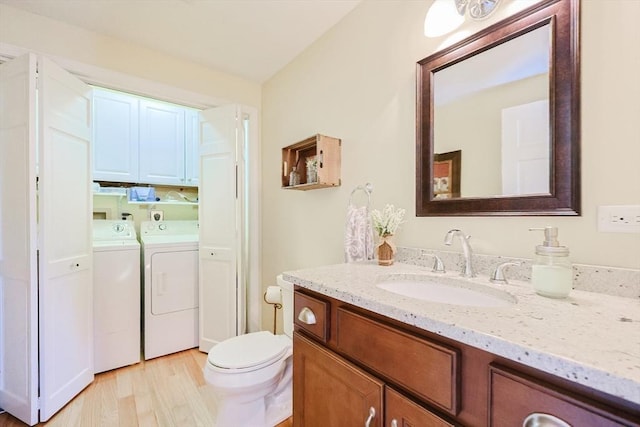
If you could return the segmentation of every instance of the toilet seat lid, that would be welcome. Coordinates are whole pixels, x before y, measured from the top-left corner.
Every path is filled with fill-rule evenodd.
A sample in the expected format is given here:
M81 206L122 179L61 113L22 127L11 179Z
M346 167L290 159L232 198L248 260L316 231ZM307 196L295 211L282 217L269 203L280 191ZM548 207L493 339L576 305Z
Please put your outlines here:
M266 331L261 331L231 338L218 344L211 349L208 356L208 363L221 368L232 369L237 369L256 368L268 365L281 358L287 351L290 345L287 341L278 336Z

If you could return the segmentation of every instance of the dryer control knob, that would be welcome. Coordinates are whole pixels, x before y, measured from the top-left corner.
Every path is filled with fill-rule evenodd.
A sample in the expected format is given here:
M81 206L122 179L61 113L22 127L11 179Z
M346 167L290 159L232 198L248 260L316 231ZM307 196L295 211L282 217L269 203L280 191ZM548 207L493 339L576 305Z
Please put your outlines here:
M162 223L158 225L158 228L161 230L166 230L167 227L166 224Z

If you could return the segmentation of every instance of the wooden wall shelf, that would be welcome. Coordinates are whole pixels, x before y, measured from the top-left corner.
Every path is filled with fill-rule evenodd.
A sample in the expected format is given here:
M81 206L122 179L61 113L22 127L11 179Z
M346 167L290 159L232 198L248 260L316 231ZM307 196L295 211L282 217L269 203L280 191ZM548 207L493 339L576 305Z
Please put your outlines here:
M323 188L336 187L341 185L340 171L341 167L341 139L318 134L304 140L288 146L282 149L282 188L287 189L307 191L308 190ZM306 161L315 158L317 161L317 181L313 182L307 182L307 168ZM300 184L296 185L289 185L289 176L294 166L300 175Z

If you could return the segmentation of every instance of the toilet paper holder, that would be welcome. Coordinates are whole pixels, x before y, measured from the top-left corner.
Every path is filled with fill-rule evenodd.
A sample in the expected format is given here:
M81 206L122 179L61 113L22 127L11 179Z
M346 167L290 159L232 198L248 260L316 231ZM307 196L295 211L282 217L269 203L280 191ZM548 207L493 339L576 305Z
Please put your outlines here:
M269 286L263 295L263 300L268 304L274 306L273 323L273 334L276 335L277 314L277 310L282 308L281 299L281 291L280 287L276 286Z

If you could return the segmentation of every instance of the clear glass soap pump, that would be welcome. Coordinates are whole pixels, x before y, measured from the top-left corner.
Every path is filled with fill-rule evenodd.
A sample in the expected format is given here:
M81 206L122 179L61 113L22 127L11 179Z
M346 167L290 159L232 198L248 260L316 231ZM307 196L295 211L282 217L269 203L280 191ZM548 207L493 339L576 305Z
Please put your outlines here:
M536 256L532 269L532 285L536 293L543 296L553 298L564 298L568 296L572 288L572 266L569 259L569 251L568 247L560 245L557 239L558 233L558 227L545 227L543 228L530 228L529 231L543 231L545 237L542 245L537 245L535 250Z

